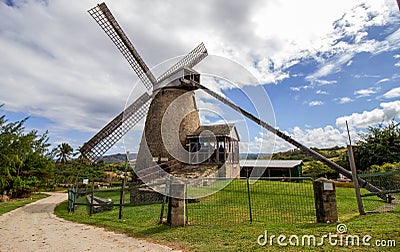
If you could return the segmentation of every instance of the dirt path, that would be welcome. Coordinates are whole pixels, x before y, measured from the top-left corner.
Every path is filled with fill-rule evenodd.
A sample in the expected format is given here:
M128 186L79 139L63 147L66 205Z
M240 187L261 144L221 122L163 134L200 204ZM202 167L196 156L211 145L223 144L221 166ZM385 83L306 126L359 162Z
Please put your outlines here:
M400 200L397 195L395 195L395 199L389 204L390 203L386 203L382 206L378 208L375 212L381 213L383 212L387 212L394 209L395 208L400 204Z
M124 235L106 231L101 228L70 222L63 219L59 218L53 214L54 209L57 204L67 199L67 194L63 193L51 193L51 196L33 203L4 214L0 218L0 251L171 251L173 250L165 246L150 243L146 241L135 239Z

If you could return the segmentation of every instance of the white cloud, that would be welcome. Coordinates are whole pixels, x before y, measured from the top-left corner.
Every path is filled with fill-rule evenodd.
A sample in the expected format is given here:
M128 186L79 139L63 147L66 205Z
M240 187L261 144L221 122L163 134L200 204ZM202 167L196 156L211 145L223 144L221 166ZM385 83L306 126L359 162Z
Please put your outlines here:
M351 127L363 128L367 128L369 126L396 118L400 117L400 100L391 102L383 103L379 104L381 108L377 108L373 110L369 111L364 111L361 113L354 113L348 116L343 116L336 119L336 126L340 128L346 128L346 120Z
M314 87L310 85L303 85L305 86L291 87L290 88L291 90L297 92L303 89L304 90L311 89Z
M354 75L354 78L360 79L361 78L379 78L382 76L378 75L362 74L363 75L359 74L355 74L357 75Z
M340 97L342 98L337 98L334 100L338 101L339 104L343 104L348 103L353 101L351 98L347 97Z
M366 97L370 96L378 92L380 88L378 87L371 87L367 89L364 89L356 90L354 93L355 96L356 94L357 98Z
M295 139L305 145L311 147L325 148L332 147L338 145L343 145L346 143L346 139L344 133L339 131L339 130L330 125L329 125L322 128L308 129L304 130L299 127L294 128L290 135Z
M307 76L306 79L308 81L312 82L318 80L318 78L320 78L328 75L338 70L336 65L334 64L327 63L320 67L319 70L312 74Z
M386 41L388 42L390 46L396 48L400 48L400 28L397 29L397 30L386 37Z
M320 106L324 104L324 102L322 101L317 100L315 101L311 101L308 103L310 107L311 106Z
M395 88L385 93L382 97L388 99L400 97L400 87L396 87L398 88Z
M122 110L129 91L136 78L127 65L115 51L112 45L98 42L99 38L85 12L78 12L79 8L84 9L89 8L88 3L80 3L72 6L66 1L55 1L47 5L42 4L38 1L28 1L18 4L18 8L11 8L0 2L0 12L4 19L0 24L0 51L3 59L0 64L0 73L3 90L8 90L0 93L0 99L4 103L7 110L46 118L65 130L94 131L106 123ZM96 45L97 50L92 50L86 45Z
M316 93L317 94L327 95L329 93L327 91L321 90L317 90Z
M239 144L240 152L243 153L270 153L275 152L278 138L272 133L271 132L261 131L253 138L255 139L250 139L246 141L240 141ZM289 147L290 145L286 146Z
M314 89L320 86L331 85L335 84L338 82L334 80L329 81L327 80L314 80L312 84L308 85L299 86L295 87L291 87L289 88L293 91L299 92L297 91L303 90ZM328 94L326 91L318 90L317 89L316 94Z
M393 56L395 59L400 59L400 54L397 54ZM397 62L393 65L396 67L400 67L400 60L399 62Z
M203 92L196 92L196 104L199 109L199 113L200 121L204 124L208 124L212 122L207 118L210 117L219 117L224 114L219 103L214 99L210 99L210 96Z
M384 78L380 80L375 83L375 84L379 84L390 81L390 79L388 78Z
M307 76L305 79L312 82L323 77L340 71L344 65L349 66L353 63L352 59L357 53L366 52L374 54L380 53L386 51L394 51L399 48L399 44L398 39L400 31L398 30L388 35L384 41L378 41L374 39L367 39L368 32L366 31L368 27L379 25L383 25L396 19L394 13L395 9L393 5L389 6L382 2L371 2L363 3L353 7L351 11L345 12L343 16L339 20L335 21L333 32L325 37L325 46L318 44L322 48L319 48L318 53L314 56L320 64L319 70ZM386 14L378 14L377 10L383 8L387 10Z
M327 148L346 145L347 137L347 132L344 131L342 132L338 129L330 125L328 125L322 128L306 129L302 129L297 126L292 129L288 131L283 132L302 144L308 147ZM271 134L260 133L255 139L252 143L247 143L245 148L249 148L250 152L255 152L262 147L266 150L266 149L270 149L273 144L274 146L274 152L284 151L295 148L294 146L279 138ZM358 135L353 133L352 135Z
M321 86L326 85L336 84L338 82L335 80L323 80L319 79L319 80L314 81Z
M317 86L336 82L322 79L331 73L339 71L343 65L349 64L356 53L392 50L398 46L399 29L387 37L385 42L366 39L365 28L393 23L393 15L399 11L386 1L362 1L352 0L326 1L312 0L304 2L282 1L216 1L208 0L195 2L179 0L171 4L161 0L147 1L125 1L108 1L109 7L124 30L150 68L165 60L188 52L201 41L205 42L209 53L230 58L245 66L258 78L265 83L276 83L290 77L289 68L305 60L314 60L320 69L306 78ZM79 1L73 4L66 0L44 1L14 1L18 7L9 7L4 1L0 1L0 54L2 59L0 63L1 103L5 103L5 109L46 118L60 131L75 130L93 133L101 128L124 108L127 97L138 79L113 44L86 11L97 4L95 0ZM314 101L309 104L321 105L322 101ZM353 41L343 42L348 37L354 37ZM138 96L140 92L133 92Z

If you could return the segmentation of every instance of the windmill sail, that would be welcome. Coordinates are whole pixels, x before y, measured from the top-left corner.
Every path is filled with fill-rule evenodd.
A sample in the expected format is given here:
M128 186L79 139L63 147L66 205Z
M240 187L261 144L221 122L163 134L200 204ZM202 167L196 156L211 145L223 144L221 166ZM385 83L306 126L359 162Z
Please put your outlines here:
M184 57L170 68L164 73L157 78L158 83L162 82L170 76L172 75L184 67L192 68L193 67L208 55L207 51L203 43L201 43Z
M105 153L117 142L146 115L150 105L151 98L146 92L145 94L123 111L83 146L80 151L89 161L93 162L100 158ZM192 67L194 66L207 56L207 51L203 43L201 43L187 55L174 65L157 79L163 81L164 80L184 67ZM141 111L136 114L136 109Z
M108 8L105 3L102 3L93 8L88 11L89 13L95 20L105 32L120 51L129 63L132 68L148 90L152 90L154 85L157 83L155 78L141 57L127 37Z
M98 159L105 153L117 142L133 127L146 115L151 101L151 96L145 93L140 97L116 117L79 149L82 155L92 162L96 161Z
M264 128L273 133L287 142L293 145L311 156L327 165L329 167L349 178L353 178L351 172L342 167L323 156L317 152L307 147L275 128L248 112L231 102L227 99L216 93L206 87L202 85L197 83L197 87L203 90L210 95L215 98L219 100L223 103L227 105L236 111L242 114L257 124ZM379 192L380 190L366 181L361 178L358 178L360 185L371 192ZM387 198L384 194L379 196L383 198Z
M146 115L150 105L151 100L151 96L145 93L134 102L116 117L79 149L82 155L92 162L96 161L105 153L117 142ZM109 37L126 59L139 78L148 90L152 90L157 83L157 81L118 23L104 2L89 10L89 13L95 20ZM203 42L186 56L164 73L157 79L166 78L177 71L184 67L192 67L202 60L208 54Z

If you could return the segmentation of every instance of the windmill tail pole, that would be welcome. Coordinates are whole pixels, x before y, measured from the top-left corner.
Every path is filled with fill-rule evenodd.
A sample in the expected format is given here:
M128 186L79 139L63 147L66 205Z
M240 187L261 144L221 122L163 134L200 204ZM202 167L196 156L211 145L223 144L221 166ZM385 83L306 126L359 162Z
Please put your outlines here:
M200 84L195 84L200 88L210 95L224 103L236 111L242 114L262 127L273 133L287 142L298 148L307 154L322 162L339 173L342 174L348 178L352 178L351 172L340 166L317 152L307 147L275 128L234 104L225 98L216 93L212 91ZM361 178L357 178L361 187L366 189L371 192L378 193L382 190L374 186ZM386 200L386 195L382 194L378 194L379 197Z
M276 130L275 134L286 141L295 146L304 152L327 165L327 166L331 168L350 179L352 178L352 176L351 172L340 166L322 155L315 151L305 146L278 130L274 129L275 130ZM364 188L371 192L376 192L376 193L381 191L380 189L369 183L365 180L361 178L357 177L360 187ZM386 200L386 195L380 195L378 194L379 197L385 200ZM260 125L266 128L261 124L265 123L261 121Z

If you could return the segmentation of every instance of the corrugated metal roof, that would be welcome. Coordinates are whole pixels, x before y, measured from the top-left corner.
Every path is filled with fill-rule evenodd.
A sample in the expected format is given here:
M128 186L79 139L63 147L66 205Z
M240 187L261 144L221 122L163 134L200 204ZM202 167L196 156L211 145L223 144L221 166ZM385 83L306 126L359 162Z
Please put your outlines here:
M292 168L302 164L303 160L241 160L239 161L240 167L246 167L265 168Z
M236 128L234 124L220 124L216 125L204 125L199 127L194 133L187 137L190 138L195 136L199 136L203 131L207 130L212 132L216 137L219 136L227 136L239 141L239 137Z

